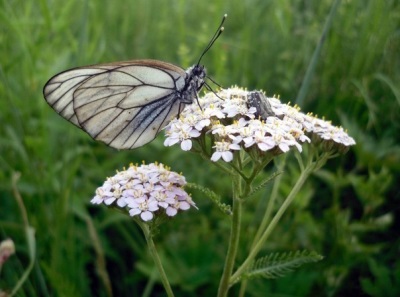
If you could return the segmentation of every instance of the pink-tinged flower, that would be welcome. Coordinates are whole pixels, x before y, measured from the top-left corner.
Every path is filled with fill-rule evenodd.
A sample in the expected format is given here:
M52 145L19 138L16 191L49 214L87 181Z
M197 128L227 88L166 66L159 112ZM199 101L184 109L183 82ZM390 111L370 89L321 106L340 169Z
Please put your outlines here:
M174 216L177 214L178 210L188 210L190 207L190 203L189 203L185 201L180 201L176 200L175 203L170 205L166 210L166 214L169 216Z
M137 166L132 165L126 170L119 172L113 177L106 180L103 185L96 190L96 196L90 201L94 204L103 204L107 206L117 206L127 211L131 217L139 215L143 221L149 221L153 219L155 215L164 213L169 216L173 216L180 210L187 210L191 206L196 207L190 196L183 189L186 183L185 178L181 175L171 171L162 164L153 164Z
M103 203L107 205L112 205L116 200L118 205L125 203L119 198L121 198L123 186L122 187L120 183L116 182L116 179L109 178L104 184L102 188L98 188L96 191L96 195L91 201L91 203L95 204L99 204Z
M4 263L8 260L9 257L15 253L15 247L14 243L12 239L6 239L0 242L0 268L2 267Z
M127 205L130 208L129 213L132 216L139 215L139 213L143 221L148 221L152 219L154 215L153 216L153 212L157 211L159 209L158 205L157 200L149 198L151 199L146 199L143 201L133 201Z

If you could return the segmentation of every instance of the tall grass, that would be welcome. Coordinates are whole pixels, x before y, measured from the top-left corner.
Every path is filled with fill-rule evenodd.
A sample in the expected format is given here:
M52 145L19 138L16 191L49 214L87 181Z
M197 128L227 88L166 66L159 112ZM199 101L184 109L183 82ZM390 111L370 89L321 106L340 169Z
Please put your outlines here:
M228 194L230 181L215 176L213 169L204 170L199 159L162 145L163 137L144 147L133 151L117 151L98 143L57 115L46 103L42 95L42 87L52 75L69 68L96 63L145 58L164 60L186 68L195 63L215 30L223 14L229 14L224 33L203 60L211 77L223 86L238 85L253 89L264 89L268 95L280 94L283 101L295 101L333 1L267 1L263 0L229 1L150 1L146 0L116 1L1 0L0 12L0 239L11 237L16 242L17 253L1 270L0 288L7 291L14 286L29 263L29 254L19 208L14 198L11 180L15 172L22 173L17 188L23 199L31 226L36 230L36 263L27 281L18 292L19 296L107 296L107 283L99 270L101 260L106 260L106 267L115 296L159 296L163 294L140 232L128 219L87 205L89 200L104 178L131 162L160 161L184 173L187 179ZM259 296L265 292L295 296L331 296L372 289L359 283L360 278L378 279L379 275L371 274L368 257L378 258L382 269L397 259L391 245L396 244L393 216L399 213L397 182L399 178L400 68L400 2L354 0L341 2L323 45L302 108L347 126L358 144L348 157L316 176L313 183L305 186L294 209L289 214L266 250L305 247L324 253L327 259L315 269L307 269L279 281L258 281L249 286L250 296ZM216 290L226 247L224 242L227 225L220 213L197 193L192 193L201 211L184 215L164 225L158 239L167 271L178 296L212 296ZM264 202L254 206L254 214L244 219L257 220L257 212ZM290 186L292 171L285 182Z

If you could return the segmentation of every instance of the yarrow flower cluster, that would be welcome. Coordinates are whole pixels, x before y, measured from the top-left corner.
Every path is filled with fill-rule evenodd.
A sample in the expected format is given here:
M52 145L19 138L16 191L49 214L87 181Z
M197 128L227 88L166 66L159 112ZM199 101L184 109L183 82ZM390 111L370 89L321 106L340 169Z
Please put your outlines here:
M343 149L356 143L341 127L335 127L331 123L308 114L301 113L299 107L282 104L277 98L267 98L262 95L270 107L272 115L263 117L257 114L257 108L249 105L249 94L255 93L236 87L220 91L217 95L213 93L208 93L203 97L198 99L201 107L197 104L188 105L178 119L173 119L165 129L166 133L165 146L171 146L179 142L182 150L187 151L192 149L193 141L206 134L212 135L214 143L213 145L214 151L211 157L211 161L217 161L222 158L226 162L232 161L234 152L243 149L247 150L254 148L260 152L270 151L276 154L288 152L293 147L302 152L302 143L314 141L327 141L338 150Z
M90 202L94 204L103 204L122 208L127 210L131 216L139 215L143 221L149 221L153 219L154 214L158 214L164 211L167 216L175 216L179 210L187 210L192 206L197 208L189 195L185 192L183 188L186 183L184 176L170 170L162 164L152 164L137 166L131 164L128 169L122 171L118 171L116 175L108 178L101 187L97 188L95 197Z

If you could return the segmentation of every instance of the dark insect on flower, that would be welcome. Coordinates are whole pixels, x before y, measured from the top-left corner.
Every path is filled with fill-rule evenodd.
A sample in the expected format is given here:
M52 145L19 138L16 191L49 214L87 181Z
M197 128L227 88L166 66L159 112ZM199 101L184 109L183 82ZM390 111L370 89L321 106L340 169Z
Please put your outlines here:
M253 91L248 93L247 98L247 107L249 108L253 107L256 108L256 112L254 113L255 117L264 120L271 116L276 116L272 109L272 108L268 100L262 92L258 91Z

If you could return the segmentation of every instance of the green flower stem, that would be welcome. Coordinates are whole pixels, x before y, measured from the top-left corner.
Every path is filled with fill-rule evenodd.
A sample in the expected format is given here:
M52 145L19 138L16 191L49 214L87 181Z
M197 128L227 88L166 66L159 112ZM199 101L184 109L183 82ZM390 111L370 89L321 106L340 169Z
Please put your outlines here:
M263 232L266 228L268 223L270 220L272 212L274 208L275 202L278 195L278 192L283 176L282 174L278 176L277 176L275 180L274 181L272 192L270 197L269 198L268 204L262 221L257 231L251 246L251 250L253 249L255 245L259 240ZM285 166L287 157L287 153L282 158L281 162L278 163L280 164L275 163L278 169L278 171L282 171Z
M256 256L271 233L278 223L284 213L290 205L303 185L306 180L309 176L313 170L315 164L309 161L308 165L302 173L293 188L271 221L267 228L264 232L259 241L255 244L253 248L250 252L246 260L242 264L239 268L232 276L230 280L232 282L238 279L241 275L248 267L253 261Z
M277 196L278 196L278 191L283 175L279 174L275 179L271 195L269 198L268 204L264 215L261 223L258 228L255 236L251 245L250 250L253 250L254 246L259 240L263 232L266 228L268 223L270 220ZM245 292L247 287L247 278L241 282L239 293L238 296L241 297L245 296ZM285 166L286 162L286 154L284 154L280 163L276 165L278 170L282 172Z
M162 283L166 291L168 297L173 297L174 295L170 285L166 274L163 268L161 261L159 257L153 240L152 237L149 226L145 223L140 221L140 219L136 220L135 220L139 225L143 231L145 236L146 241L151 255L155 263L160 275Z
M230 279L233 269L237 252L239 241L240 230L241 224L242 200L240 199L241 189L241 180L240 175L234 175L232 183L233 189L233 202L232 206L233 210L231 226L231 230L228 249L225 264L218 291L218 297L226 297L230 286Z
M21 174L18 172L14 172L12 176L12 188L14 197L18 205L21 215L24 227L28 250L29 262L28 266L25 270L22 275L17 282L9 295L7 295L11 297L17 294L20 289L28 278L31 272L34 267L36 256L36 246L35 229L30 226L26 209L24 204L23 199L18 189L17 183L19 179Z
M220 162L213 162L211 161L213 165L217 166L220 169L226 173L230 175L232 174L232 170L230 169L229 169ZM208 162L210 162L210 158L212 157L203 151L200 151L198 152L202 158Z

